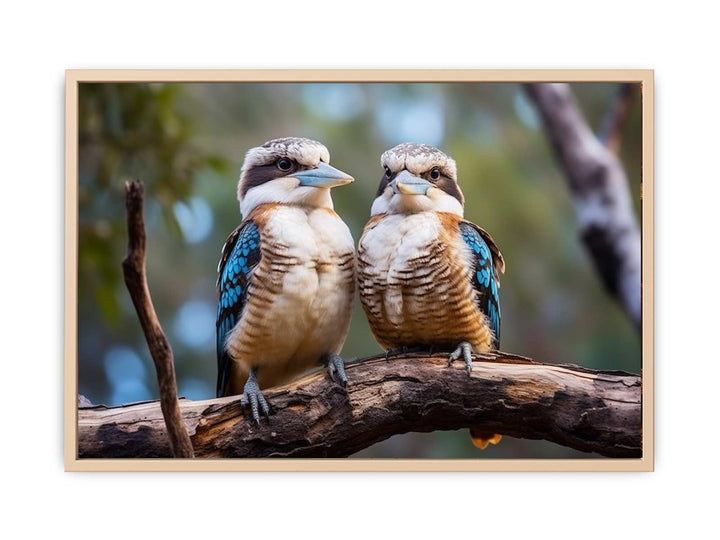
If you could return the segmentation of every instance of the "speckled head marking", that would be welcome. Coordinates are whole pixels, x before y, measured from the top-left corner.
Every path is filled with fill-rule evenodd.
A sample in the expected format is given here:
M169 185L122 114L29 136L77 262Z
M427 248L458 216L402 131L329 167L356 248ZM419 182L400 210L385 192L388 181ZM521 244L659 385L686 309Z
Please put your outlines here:
M454 160L438 149L429 145L420 143L402 143L384 152L381 157L381 166L387 167L396 174L404 169L418 176L430 171L433 167L438 167L441 173L453 181L457 181L457 168Z
M315 167L321 162L328 163L330 158L328 149L320 143L311 139L296 137L287 137L267 141L261 146L252 148L247 152L242 166L240 178L238 185L238 200L242 199L249 189L267 181L304 169ZM297 165L288 171L283 171L274 166L283 157L292 161Z
M324 145L311 139L296 137L287 137L268 141L261 146L250 149L246 154L237 188L237 195L242 214L246 216L258 205L267 203L290 204L302 204L332 208L332 202L327 188L351 182L352 177L329 166L329 151Z
M432 210L455 213L462 216L464 202L464 198L457 182L457 166L453 159L435 147L420 143L403 143L384 152L381 157L381 164L385 173L379 184L377 195L373 208L372 214L382 213L427 211ZM396 188L398 175L409 176L431 184L422 197L402 195Z

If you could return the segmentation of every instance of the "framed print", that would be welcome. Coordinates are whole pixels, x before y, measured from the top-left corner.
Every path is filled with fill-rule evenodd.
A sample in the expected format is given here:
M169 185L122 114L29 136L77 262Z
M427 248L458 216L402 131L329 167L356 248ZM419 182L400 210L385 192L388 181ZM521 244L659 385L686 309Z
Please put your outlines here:
M66 470L220 471L513 471L522 470L653 471L653 72L649 70L69 70L66 75L65 457Z

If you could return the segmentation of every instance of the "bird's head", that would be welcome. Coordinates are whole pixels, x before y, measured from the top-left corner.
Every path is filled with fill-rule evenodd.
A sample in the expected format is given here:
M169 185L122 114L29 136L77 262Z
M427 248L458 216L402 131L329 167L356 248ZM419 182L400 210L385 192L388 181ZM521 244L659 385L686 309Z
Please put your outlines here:
M415 143L403 143L383 153L381 163L384 171L371 212L372 215L384 213L395 214L405 214L429 211L448 212L463 216L464 198L457 182L457 170L455 161L437 148L425 144Z
M260 146L249 150L245 157L238 185L237 195L243 217L247 217L253 209L262 204L273 203L311 207L320 207L333 208L330 192L330 188L353 182L353 177L329 165L329 153L326 147L320 143L306 138L288 137L269 141Z

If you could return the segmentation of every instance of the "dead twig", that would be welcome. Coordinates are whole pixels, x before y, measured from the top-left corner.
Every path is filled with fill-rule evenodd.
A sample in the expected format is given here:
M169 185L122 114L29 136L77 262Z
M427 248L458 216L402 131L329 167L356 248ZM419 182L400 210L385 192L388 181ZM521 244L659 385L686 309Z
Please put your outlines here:
M169 438L173 457L194 458L194 451L179 407L172 349L162 329L153 306L146 278L146 237L143 214L144 187L140 181L126 182L126 205L128 236L128 248L126 256L122 263L124 280L131 297L141 324L156 370L161 399L160 403Z

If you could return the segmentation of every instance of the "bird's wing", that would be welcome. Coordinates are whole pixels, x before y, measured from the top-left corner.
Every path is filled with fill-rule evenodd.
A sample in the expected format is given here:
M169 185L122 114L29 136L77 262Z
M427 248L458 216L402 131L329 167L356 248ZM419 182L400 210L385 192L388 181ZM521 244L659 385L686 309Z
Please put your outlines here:
M216 326L217 338L216 345L218 368L217 388L216 389L217 397L221 397L228 382L231 364L231 360L225 348L225 341L228 334L235 326L241 318L246 302L248 288L251 282L253 271L261 259L260 234L258 227L253 221L247 220L232 232L226 241L222 251L222 257L218 266L217 288L219 293L219 299Z
M488 317L494 337L493 344L495 348L499 347L501 318L499 292L499 273L504 272L504 261L500 252L492 238L487 232L472 223L464 221L459 225L462 238L469 247L474 257L475 264L472 275L472 284L477 293L476 301L479 308Z

